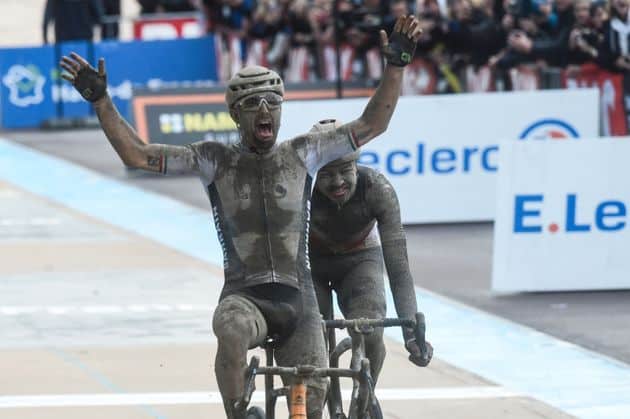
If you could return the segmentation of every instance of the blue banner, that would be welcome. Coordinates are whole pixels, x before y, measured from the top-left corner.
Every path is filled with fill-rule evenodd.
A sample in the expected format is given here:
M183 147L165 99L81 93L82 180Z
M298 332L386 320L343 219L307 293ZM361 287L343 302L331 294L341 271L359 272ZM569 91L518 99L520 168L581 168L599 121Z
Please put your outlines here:
M121 42L111 41L93 44L72 42L56 46L44 46L36 48L22 48L0 49L0 123L3 128L39 127L44 121L54 118L89 116L91 109L69 83L60 79L59 58L71 51L77 52L95 65L101 56L105 59L110 94L122 115L128 115L128 104L134 87L153 87L207 83L217 79L214 45L212 37L182 39L163 41L143 41Z
M3 49L0 53L0 89L1 123L3 128L18 128L38 126L45 118L55 114L55 106L52 96L52 82L50 76L51 65L54 59L54 49L48 46L36 48L21 48Z

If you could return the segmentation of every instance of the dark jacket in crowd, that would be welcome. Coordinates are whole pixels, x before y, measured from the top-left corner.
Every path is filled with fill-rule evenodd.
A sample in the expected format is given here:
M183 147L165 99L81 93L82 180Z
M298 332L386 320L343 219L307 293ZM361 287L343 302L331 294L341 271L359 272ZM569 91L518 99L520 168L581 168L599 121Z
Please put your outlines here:
M55 42L71 41L76 40L92 40L93 36L93 27L100 22L103 15L102 5L99 0L47 0L44 16L43 25L43 34L44 42L48 44L47 29L49 22L54 21L55 35Z
M549 65L554 66L565 67L568 63L568 46L570 34L574 26L575 20L573 7L572 6L563 11L556 11L558 19L558 23L552 32L548 34L549 36L538 40L534 40L531 53L532 58L545 60Z
M604 38L600 52L601 58L599 64L605 68L612 71L621 71L617 67L615 63L620 56L627 57L630 62L630 21L625 21L613 15L603 28Z
M104 14L106 18L115 19L119 19L121 12L121 0L103 0L103 8ZM118 38L119 32L119 21L110 21L104 22L101 26L101 35L102 39L114 39Z
M446 44L448 50L455 53L466 54L469 58L471 64L477 67L485 65L490 57L501 49L504 43L504 38L498 26L493 19L480 10L476 8L473 12L470 20L466 21L451 20L448 24L448 30L444 36Z
M591 54L579 48L569 49L568 54L568 63L574 65L581 65L587 63L594 63L601 64L602 51L604 40L604 35L593 28L577 28L573 30L579 30L579 35L580 39L599 55L595 57Z

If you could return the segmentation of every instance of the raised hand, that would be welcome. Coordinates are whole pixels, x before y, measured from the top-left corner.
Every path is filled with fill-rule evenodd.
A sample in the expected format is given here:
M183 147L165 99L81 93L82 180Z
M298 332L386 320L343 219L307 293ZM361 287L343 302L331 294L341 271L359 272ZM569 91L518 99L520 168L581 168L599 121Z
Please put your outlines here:
M396 66L403 67L410 63L414 56L417 43L422 33L418 20L413 15L399 17L396 22L393 30L388 39L386 32L382 29L380 32L382 52L388 63Z
M59 64L66 73L62 73L62 77L72 83L83 98L91 102L95 102L105 96L107 88L107 79L105 69L105 63L103 58L100 58L98 64L98 71L94 68L83 58L72 51L71 57L63 56Z

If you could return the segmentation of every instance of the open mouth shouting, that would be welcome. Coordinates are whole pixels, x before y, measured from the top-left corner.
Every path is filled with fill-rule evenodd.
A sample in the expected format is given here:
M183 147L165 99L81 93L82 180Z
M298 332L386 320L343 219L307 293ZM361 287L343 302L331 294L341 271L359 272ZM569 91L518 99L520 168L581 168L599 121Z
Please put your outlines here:
M255 122L255 134L256 138L260 141L267 141L272 140L274 136L273 127L273 123L271 118L263 118Z

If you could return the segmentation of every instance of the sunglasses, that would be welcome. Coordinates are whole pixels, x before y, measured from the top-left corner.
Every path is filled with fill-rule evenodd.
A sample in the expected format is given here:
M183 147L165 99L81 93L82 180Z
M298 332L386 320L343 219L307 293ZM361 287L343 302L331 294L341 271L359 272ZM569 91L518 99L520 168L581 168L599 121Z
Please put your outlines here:
M256 95L249 96L243 99L238 105L242 110L247 111L253 111L258 110L263 101L266 103L269 109L275 109L280 107L283 101L282 96L274 93L269 92L264 94Z

